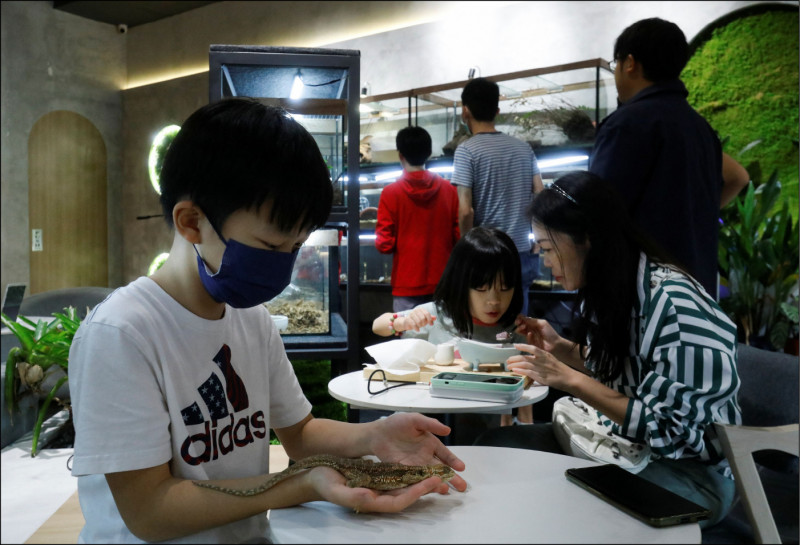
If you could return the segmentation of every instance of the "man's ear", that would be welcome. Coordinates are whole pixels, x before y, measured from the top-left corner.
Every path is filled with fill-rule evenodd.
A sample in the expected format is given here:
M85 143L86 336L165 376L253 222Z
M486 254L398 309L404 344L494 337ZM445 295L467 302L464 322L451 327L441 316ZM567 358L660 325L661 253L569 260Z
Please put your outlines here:
M172 213L174 226L177 232L186 240L192 244L197 244L202 243L202 235L200 231L200 221L205 217L201 210L191 200L184 200L176 203Z
M638 75L639 77L643 77L642 66L633 56L632 54L628 54L622 62L622 70L626 75L631 76Z

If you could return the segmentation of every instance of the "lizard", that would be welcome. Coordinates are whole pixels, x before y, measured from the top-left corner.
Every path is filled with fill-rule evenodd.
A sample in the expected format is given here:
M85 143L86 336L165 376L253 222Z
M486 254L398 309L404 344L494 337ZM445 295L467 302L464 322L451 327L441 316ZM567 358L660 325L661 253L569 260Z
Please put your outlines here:
M352 488L361 487L384 491L407 487L432 476L438 476L445 482L456 476L452 468L444 464L420 465L407 465L385 462L377 462L367 459L358 459L342 458L326 454L305 457L281 472L273 475L262 484L250 489L235 489L220 486L201 481L192 481L194 485L236 496L252 496L260 494L287 478L304 470L320 466L333 468L347 478L346 485Z

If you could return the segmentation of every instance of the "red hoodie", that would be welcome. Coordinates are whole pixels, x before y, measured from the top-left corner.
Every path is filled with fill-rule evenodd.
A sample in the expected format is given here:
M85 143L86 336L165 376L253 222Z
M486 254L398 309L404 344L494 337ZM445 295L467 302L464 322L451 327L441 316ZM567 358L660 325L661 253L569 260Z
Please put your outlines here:
M393 296L413 296L433 294L455 243L460 237L458 225L458 198L456 188L437 174L425 170L410 172L404 170L403 175L396 181L386 186L381 193L378 209L375 246L380 253L393 253L391 283Z

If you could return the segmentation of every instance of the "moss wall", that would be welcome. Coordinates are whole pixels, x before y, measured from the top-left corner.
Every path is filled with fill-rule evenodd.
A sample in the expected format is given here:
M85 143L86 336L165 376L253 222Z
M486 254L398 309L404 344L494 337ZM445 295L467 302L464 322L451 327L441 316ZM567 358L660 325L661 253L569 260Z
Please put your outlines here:
M776 168L783 188L782 198L787 200L796 218L798 213L798 70L800 46L798 36L798 15L796 11L775 11L743 17L714 30L710 39L700 46L689 61L681 76L690 93L689 101L709 122L725 142L724 150L745 166L756 184L763 183Z

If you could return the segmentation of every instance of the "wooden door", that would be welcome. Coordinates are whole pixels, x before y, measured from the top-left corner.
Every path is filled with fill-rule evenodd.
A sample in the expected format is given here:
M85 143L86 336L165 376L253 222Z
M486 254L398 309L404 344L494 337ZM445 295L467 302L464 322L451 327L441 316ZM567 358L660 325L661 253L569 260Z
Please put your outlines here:
M88 119L71 111L54 111L43 116L33 126L28 143L29 207L29 248L32 248L32 233L34 229L42 229L42 251L30 251L30 294L68 287L108 286L107 187L107 163L106 148L100 133Z

